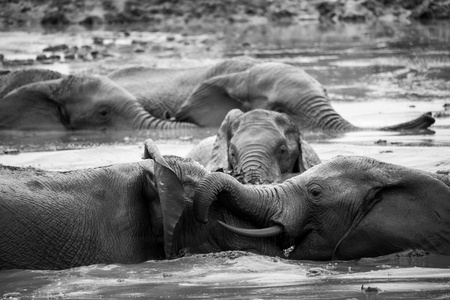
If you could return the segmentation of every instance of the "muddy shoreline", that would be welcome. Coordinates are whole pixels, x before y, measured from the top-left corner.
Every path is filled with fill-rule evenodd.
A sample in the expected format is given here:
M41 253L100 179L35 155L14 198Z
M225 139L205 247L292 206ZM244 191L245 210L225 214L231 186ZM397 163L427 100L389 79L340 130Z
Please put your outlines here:
M223 23L247 23L258 22L262 20L277 23L292 24L304 20L320 19L325 22L389 20L405 22L412 19L428 20L433 19L447 19L450 15L450 5L448 1L442 0L433 1L401 0L390 1L376 0L320 0L298 1L276 0L269 1L233 0L217 1L171 0L167 1L105 0L100 1L86 0L68 0L64 1L44 0L35 0L15 1L1 0L0 27L17 26L33 26L38 23L47 26L66 26L70 24L77 24L89 27L94 27L104 24L120 24L138 22L145 22L155 27L169 23L175 26L184 26L190 23L202 22L218 24Z

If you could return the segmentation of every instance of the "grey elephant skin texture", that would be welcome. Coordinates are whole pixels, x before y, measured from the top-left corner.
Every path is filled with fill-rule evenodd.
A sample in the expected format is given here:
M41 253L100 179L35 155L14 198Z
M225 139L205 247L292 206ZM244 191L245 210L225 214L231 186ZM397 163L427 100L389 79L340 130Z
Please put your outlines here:
M192 198L198 183L208 172L196 162L176 157L162 157L152 142L148 140L145 144L144 160L139 162L66 172L54 172L35 169L0 166L0 269L62 269L84 265L118 263L137 263L152 259L175 258L179 252L202 253L217 252L223 250L246 250L274 256L283 254L273 239L256 239L237 236L214 224L202 224L195 221L192 212ZM222 221L239 226L249 226L248 221L232 214L221 206L211 209L211 214Z
M0 130L56 130L60 131L71 130L139 130L177 128L192 128L193 124L187 124L172 122L154 117L144 109L133 95L104 76L73 75L69 76L47 70L35 70L31 69L7 72L0 76Z
M443 255L450 255L450 180L448 176L424 172L396 165L384 163L365 157L342 156L315 166L305 172L278 185L268 186L255 186L243 185L227 174L214 173L206 176L200 184L194 197L194 212L198 221L217 223L208 213L208 205L219 202L231 211L252 221L252 227L236 227L221 223L234 234L248 236L256 235L261 230L256 228L274 228L270 236L276 235L281 248L295 247L288 258L306 260L347 260L385 255L411 249L423 250Z
M331 106L325 90L321 84L301 69L287 64L262 62L244 57L225 60L207 67L187 69L160 69L141 67L133 67L117 70L106 76L64 75L48 70L24 70L12 72L6 72L0 76L0 129L27 130L134 130L193 128L193 124L204 127L219 127L228 112L236 107L245 112L258 108L283 112L292 117L302 129L340 131L351 131L361 129L342 118ZM410 130L427 128L435 122L429 112L414 120L391 126L371 129L386 130Z
M245 113L238 109L233 109L227 114L218 131L218 135L203 140L188 153L187 157L197 160L210 171L223 171L230 174L244 183L258 184L280 182L299 174L321 162L315 151L301 137L299 127L286 114L267 110L256 109Z

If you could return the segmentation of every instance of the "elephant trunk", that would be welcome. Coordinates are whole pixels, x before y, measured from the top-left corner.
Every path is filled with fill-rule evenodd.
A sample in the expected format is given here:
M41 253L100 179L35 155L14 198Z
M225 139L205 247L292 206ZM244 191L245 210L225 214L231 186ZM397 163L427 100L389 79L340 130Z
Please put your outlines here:
M146 111L136 102L136 107L129 108L128 116L129 114L132 119L132 129L147 130L174 129L190 129L197 128L197 126L190 123L176 122L160 119L153 116Z
M316 128L328 131L353 131L358 129L358 128L346 120L339 114L334 109L330 104L329 100L324 96L313 93L305 96L295 103L292 109L294 116L292 116L300 126L301 128L310 129L316 129Z
M406 122L384 127L376 128L363 128L355 126L346 120L334 110L329 101L325 96L313 93L303 97L301 100L294 104L292 110L294 115L293 117L302 128L311 129L319 128L328 131L348 131L365 130L363 129L372 130L392 131L425 129L432 125L435 121L430 112L428 112L413 120Z
M240 155L238 159L239 163L234 169L234 173L238 174L238 178L241 178L243 183L257 184L272 183L277 182L281 180L281 172L277 162L274 162L269 156L267 152L262 149L261 144L256 147L246 147L245 152Z
M385 127L378 128L378 130L389 131L409 130L420 129L425 129L435 123L435 119L432 116L431 112L428 112L413 120L407 122Z
M284 235L284 241L290 243L301 223L305 221L306 212L302 201L292 201L291 196L299 192L294 192L295 186L292 182L288 181L282 184L271 186L252 186L240 184L235 178L223 173L212 173L205 177L200 183L195 191L193 208L195 218L200 222L204 223L208 222L208 212L212 203L217 200L229 210L241 218L252 221L257 227L269 227L269 226L282 228ZM254 234L247 234L242 229L240 235L253 236L257 236ZM272 234L281 232L273 229Z

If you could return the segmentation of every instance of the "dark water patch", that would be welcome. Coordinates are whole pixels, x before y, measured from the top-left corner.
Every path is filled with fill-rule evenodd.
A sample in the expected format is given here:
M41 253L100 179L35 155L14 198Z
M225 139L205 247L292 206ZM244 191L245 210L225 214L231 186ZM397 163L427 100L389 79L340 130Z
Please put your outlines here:
M130 145L141 144L147 139L152 139L156 141L169 140L191 141L200 140L209 136L216 134L217 128L199 128L197 129L175 130L132 131L49 131L42 132L36 131L0 131L0 153L13 149L17 149L21 152L50 151L81 149L93 147L101 145Z

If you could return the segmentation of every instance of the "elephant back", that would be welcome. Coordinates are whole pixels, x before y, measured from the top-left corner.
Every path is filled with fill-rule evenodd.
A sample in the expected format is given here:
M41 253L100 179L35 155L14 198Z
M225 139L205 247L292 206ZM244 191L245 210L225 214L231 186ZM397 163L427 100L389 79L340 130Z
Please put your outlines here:
M47 70L29 69L31 70L22 70L10 72L4 75L0 76L0 99L1 99L10 92L25 85L36 82L57 79L63 76L58 72Z

